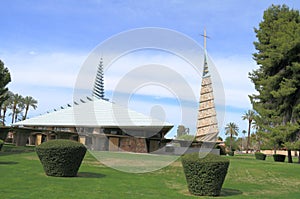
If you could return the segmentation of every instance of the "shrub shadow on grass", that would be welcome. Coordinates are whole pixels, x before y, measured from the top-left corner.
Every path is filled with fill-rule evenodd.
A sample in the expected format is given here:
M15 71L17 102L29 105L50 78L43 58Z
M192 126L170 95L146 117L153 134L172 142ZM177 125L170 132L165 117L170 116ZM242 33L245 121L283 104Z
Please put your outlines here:
M77 175L77 177L88 178L102 178L106 176L106 175L98 173L88 172L79 172Z
M5 161L7 162L3 161L5 162L0 161L0 165L9 165L18 164L18 162L10 161Z
M226 196L224 197L229 196L239 195L243 194L243 192L239 190L236 189L222 188L220 196Z

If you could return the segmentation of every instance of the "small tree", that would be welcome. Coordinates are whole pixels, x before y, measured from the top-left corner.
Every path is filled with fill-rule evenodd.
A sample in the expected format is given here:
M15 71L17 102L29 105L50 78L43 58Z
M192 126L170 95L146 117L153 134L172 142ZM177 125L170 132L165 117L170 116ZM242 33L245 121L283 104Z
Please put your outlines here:
M177 138L182 136L183 135L188 135L189 133L189 128L187 128L183 125L179 125L177 128Z
M225 145L230 147L229 150L232 151L239 150L240 146L239 148L240 139L238 139L238 138L234 136L233 137L227 136L229 137L226 137L224 142L225 144Z
M247 140L246 153L248 153L250 142L251 129L252 121L253 121L255 116L255 112L252 110L248 110L242 117L243 120L248 120L248 136Z
M238 132L239 130L238 126L235 123L231 122L227 124L225 128L225 135L230 135L230 151L232 150L232 146L233 136L238 136Z

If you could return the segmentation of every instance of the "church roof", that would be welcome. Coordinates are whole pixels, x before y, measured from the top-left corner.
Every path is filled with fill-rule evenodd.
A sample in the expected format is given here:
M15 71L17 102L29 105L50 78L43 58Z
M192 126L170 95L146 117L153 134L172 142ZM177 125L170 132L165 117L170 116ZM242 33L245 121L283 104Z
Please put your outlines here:
M168 127L170 130L174 125L167 122L164 122L146 115L137 112L104 100L94 98L85 102L83 101L77 105L72 106L49 113L28 119L12 124L12 126L47 126L80 127L146 127Z

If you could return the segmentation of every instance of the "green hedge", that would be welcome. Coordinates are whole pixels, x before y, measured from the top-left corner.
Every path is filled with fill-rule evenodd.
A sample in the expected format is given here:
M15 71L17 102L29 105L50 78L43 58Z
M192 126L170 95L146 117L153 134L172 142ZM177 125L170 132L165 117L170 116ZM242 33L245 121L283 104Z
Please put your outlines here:
M207 154L204 158L200 158L199 153L192 153L194 154L188 154L184 155L181 159L184 171L186 178L189 191L191 194L203 196L205 195L210 196L216 196L220 195L221 189L226 176L229 165L229 160L220 156L212 154Z
M279 154L274 154L273 157L275 162L284 162L285 161L285 157L287 156Z
M70 177L77 176L77 173L86 152L86 147L82 144L78 142L69 140L58 139L56 140L52 140L45 142L40 145L36 147L36 151L45 171L46 175L51 176Z
M0 152L2 148L3 147L4 141L0 139Z
M265 160L266 159L266 155L260 152L255 152L255 158L258 160Z

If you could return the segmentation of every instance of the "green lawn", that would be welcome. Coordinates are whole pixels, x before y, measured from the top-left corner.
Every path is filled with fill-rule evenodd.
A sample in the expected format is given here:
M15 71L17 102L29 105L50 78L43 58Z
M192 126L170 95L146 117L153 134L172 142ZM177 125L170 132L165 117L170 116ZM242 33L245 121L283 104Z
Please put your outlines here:
M1 176L0 193L0 198L82 198L164 198L210 198L208 197L196 197L189 194L180 161L176 161L169 166L159 170L150 173L138 174L127 173L112 169L103 165L94 159L91 154L86 154L84 161L79 171L79 177L69 178L49 177L44 174L42 167L35 152L30 152L34 149L26 147L21 150L10 150L10 152L0 152L0 172ZM228 174L225 180L220 198L300 198L300 165L296 164L281 163L273 162L272 157L267 157L266 161L255 160L252 155L243 156L225 157L230 159L230 166ZM4 150L8 150L7 145ZM21 153L22 150L27 151Z

